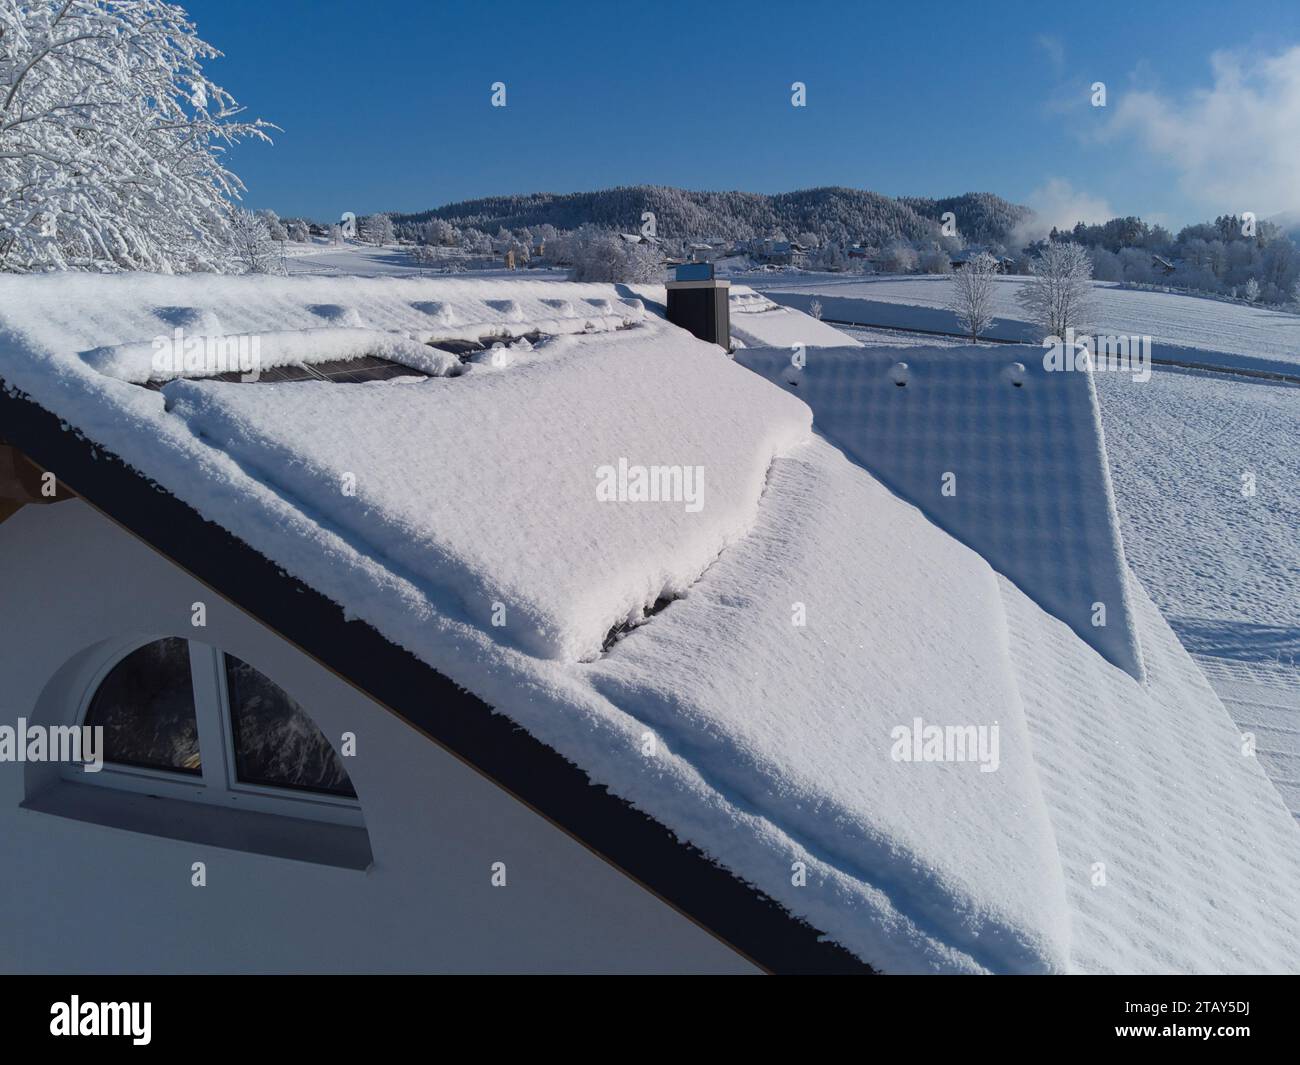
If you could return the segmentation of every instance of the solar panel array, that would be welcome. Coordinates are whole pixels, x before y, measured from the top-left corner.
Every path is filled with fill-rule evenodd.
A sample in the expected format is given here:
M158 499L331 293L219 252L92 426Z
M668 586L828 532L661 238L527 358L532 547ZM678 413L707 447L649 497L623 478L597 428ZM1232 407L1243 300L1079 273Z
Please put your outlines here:
M380 357L367 355L355 358L335 360L313 364L292 364L266 369L247 375L242 371L231 371L211 376L205 379L231 383L249 382L256 383L276 383L310 381L320 381L336 383L359 383L388 380L399 377L428 376L424 372ZM166 382L150 380L145 386L158 392Z

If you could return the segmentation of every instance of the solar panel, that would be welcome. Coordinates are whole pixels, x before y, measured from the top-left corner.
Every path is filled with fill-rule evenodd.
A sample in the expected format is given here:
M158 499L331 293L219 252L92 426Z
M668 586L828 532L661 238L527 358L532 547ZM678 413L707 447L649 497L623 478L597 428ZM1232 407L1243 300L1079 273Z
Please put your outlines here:
M310 381L322 381L334 383L360 383L389 380L402 377L430 377L427 373L375 355L365 355L353 358L332 360L313 364L299 363L261 370L254 377L237 370L201 378L205 380L229 383L276 383ZM454 354L464 363L475 352L487 350L494 344L509 342L511 337L490 335L475 340L457 339L442 339L430 341L429 346ZM535 345L547 338L546 334L535 330L523 336ZM150 380L144 384L148 389L160 391L165 381Z
M277 383L311 381L325 381L335 383L359 383L388 380L400 377L430 376L422 371L377 356L368 355L355 358L332 360L316 364L291 364L262 370L255 375L245 375L243 371L229 371L202 379L228 383ZM150 380L144 386L159 392L165 381Z

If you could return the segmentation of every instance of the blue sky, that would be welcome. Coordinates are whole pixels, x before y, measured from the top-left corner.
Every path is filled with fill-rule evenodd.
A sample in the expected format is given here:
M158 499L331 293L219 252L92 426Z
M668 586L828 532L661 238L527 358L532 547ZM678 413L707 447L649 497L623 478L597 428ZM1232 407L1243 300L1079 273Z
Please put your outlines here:
M1135 213L1176 225L1225 211L1290 209L1300 140L1290 96L1300 97L1300 4L1286 3L1094 2L1070 6L986 0L966 3L616 3L410 2L391 0L182 0L204 37L226 53L209 71L250 110L284 128L273 147L243 145L231 155L254 207L331 219L343 212L406 211L492 194L578 190L643 183L770 192L833 184L869 188L892 196L991 191L1063 218ZM490 107L490 85L506 82L507 107ZM1089 106L1090 85L1106 83L1107 107ZM790 106L793 81L807 84L807 107ZM1226 52L1216 75L1210 57Z

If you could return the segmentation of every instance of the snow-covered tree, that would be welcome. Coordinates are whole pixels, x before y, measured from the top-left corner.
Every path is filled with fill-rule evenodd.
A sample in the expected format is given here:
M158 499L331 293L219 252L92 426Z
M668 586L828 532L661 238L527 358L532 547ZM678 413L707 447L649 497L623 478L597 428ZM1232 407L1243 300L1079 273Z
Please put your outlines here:
M567 250L572 259L571 280L578 281L655 283L662 280L662 267L653 248L643 244L633 244L623 240L617 233L591 225L584 225L569 238Z
M444 220L435 218L430 220L426 225L422 234L423 243L438 246L448 246L454 244L457 231L451 225Z
M274 210L264 209L255 213L265 222L271 239L279 244L288 240L288 231Z
M916 269L917 263L917 255L914 248L902 241L896 241L886 251L883 263L886 273L909 273Z
M1072 328L1077 332L1088 328L1092 305L1091 260L1086 249L1078 243L1048 243L1030 265L1030 280L1021 286L1016 296L1033 321L1043 329L1045 336L1064 337L1067 329Z
M964 331L969 333L973 342L978 342L979 335L992 324L995 280L998 268L997 260L990 254L986 252L975 256L965 267L952 272L949 306L955 313Z
M465 249L474 254L489 254L492 249L491 238L484 232L473 227L469 227L462 230L462 244Z
M222 163L225 147L243 138L267 139L267 122L237 120L241 110L230 95L203 75L202 62L221 53L200 39L182 8L161 0L0 0L0 270L19 271L72 268L178 270L221 268L231 235L230 203L244 186Z
M823 307L821 303L817 298L813 298L810 303L809 308L809 313L814 319L821 320L823 313Z
M1259 299L1260 291L1260 286L1257 280L1253 276L1247 281L1243 291L1244 298L1249 302L1254 303Z
M360 239L364 242L379 246L390 244L395 240L395 233L391 217L383 213L369 215L362 219L359 228Z
M1130 282L1148 283L1154 280L1154 275L1150 253L1141 249L1126 247L1119 252L1118 257L1123 280Z
M1093 279L1103 281L1120 281L1123 276L1122 269L1118 255L1102 247L1092 248L1090 254L1093 265Z
M919 262L921 272L927 274L948 274L952 272L952 267L949 253L940 247L932 247L920 253Z
M822 247L817 261L823 270L836 271L843 270L847 262L839 242L829 241Z
M235 271L243 273L277 274L284 272L281 246L273 239L266 219L260 215L237 207L231 213L230 232L231 264Z
M297 243L310 243L311 239L310 230L308 225L304 220L296 219L290 222L288 228L288 233L289 239Z

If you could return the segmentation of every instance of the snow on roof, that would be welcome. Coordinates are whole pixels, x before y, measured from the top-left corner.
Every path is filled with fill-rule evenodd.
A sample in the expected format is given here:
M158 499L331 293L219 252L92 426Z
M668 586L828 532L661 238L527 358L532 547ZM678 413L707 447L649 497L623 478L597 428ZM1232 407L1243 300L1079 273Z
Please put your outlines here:
M368 355L385 358L431 376L445 376L460 368L460 361L454 355L419 342L404 334L363 328L327 327L248 334L211 333L191 336L180 326L149 341L101 347L84 352L82 358L100 373L134 383L171 380L184 377L204 377L232 371L263 371L296 364L316 364Z
M749 349L737 353L737 359L812 405L818 429L944 529L974 549L1049 612L1066 621L1080 637L1114 663L1141 679L1141 652L1132 620L1128 575L1094 389L1089 373L1048 373L1038 360L1016 361L1019 350L993 347L908 348L901 363L897 349L868 350L861 347L816 349L795 372L786 351Z
M194 307L227 333L314 328L316 304L355 309L359 328L427 333L418 305L470 322L493 306L519 330L556 311L550 300L619 306L624 287L506 281L112 277L0 278L0 377L383 634L477 694L609 788L872 964L895 971L1293 970L1300 959L1300 836L1213 694L1142 595L1133 622L1147 656L1145 685L1111 665L993 569L809 429L808 408L719 352L652 316L621 329L522 346L515 364L402 383L256 385L177 380L156 393L100 372L81 352L147 341L162 307ZM704 466L703 504L631 502L621 475L615 500L597 503L598 465ZM997 740L980 761L903 761L898 732L928 725L968 727ZM606 628L680 592L685 594L601 653ZM1111 878L1103 890L1093 885L1099 861Z
M644 303L627 288L521 280L507 286L488 280L448 279L435 286L416 278L168 276L136 273L102 276L86 274L41 275L23 279L20 295L7 293L0 308L5 324L61 351L73 351L99 372L131 381L203 375L166 370L150 373L160 349L181 337L217 341L256 336L260 339L263 369L301 359L322 362L366 354L379 354L433 373L443 364L439 353L422 349L429 338L476 339L487 334L514 337L536 330L550 334L605 331L642 319Z
M598 347L571 337L558 338L506 371L422 382L411 388L316 388L308 383L265 388L184 380L164 387L171 414L242 463L266 484L277 484L321 518L395 563L450 613L491 629L496 604L504 604L508 623L498 626L502 640L544 657L573 660L596 657L610 628L638 620L659 600L677 598L751 524L770 460L808 435L808 408L737 372L720 348L666 344L658 331L642 328L611 335ZM644 506L601 499L600 483L634 496L637 468L647 471L647 495L665 494L651 471L668 469L666 488L678 499ZM425 442L429 461L409 455L413 441ZM339 491L345 472L355 479L354 495Z
M782 307L766 297L745 286L732 286L729 298L731 333L746 346L784 348L787 359L795 347L827 346L838 347L859 345L855 339L809 315Z

